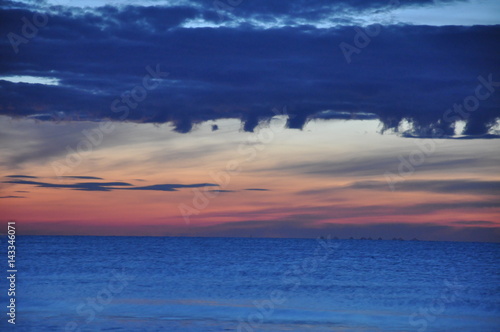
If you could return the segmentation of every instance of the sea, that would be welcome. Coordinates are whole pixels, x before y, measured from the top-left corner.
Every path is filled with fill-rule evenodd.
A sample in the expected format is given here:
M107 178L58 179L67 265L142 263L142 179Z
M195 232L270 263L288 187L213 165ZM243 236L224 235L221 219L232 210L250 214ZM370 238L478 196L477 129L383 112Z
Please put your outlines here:
M385 240L339 240L328 237L315 239L229 238L149 237L32 236L18 236L16 240L15 324L9 323L8 292L11 280L7 278L7 239L2 236L0 245L4 259L0 290L3 311L0 326L1 331L235 331L390 331L477 332L500 331L500 245L492 243L403 241Z

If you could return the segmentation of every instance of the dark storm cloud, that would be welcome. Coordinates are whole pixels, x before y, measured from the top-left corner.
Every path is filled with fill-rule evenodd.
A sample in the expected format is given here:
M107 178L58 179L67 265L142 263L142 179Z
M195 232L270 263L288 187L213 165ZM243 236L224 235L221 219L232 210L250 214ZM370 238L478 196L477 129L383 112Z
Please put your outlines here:
M245 189L243 190L250 191L269 191L269 189L255 188L247 188L249 189Z
M164 191L177 191L177 189L186 188L195 188L217 186L217 184L204 183L196 184L190 184L186 185L182 184L159 184L148 186L136 187L129 183L121 182L84 182L68 184L51 183L34 181L20 180L14 180L10 181L5 181L2 183L32 185L37 187L50 188L57 188L78 190L85 191L101 191L124 190L141 190Z
M471 137L487 134L500 116L498 85L500 79L499 46L500 26L444 27L394 25L384 26L368 45L352 56L352 62L348 65L339 46L342 41L353 45L356 32L352 26L339 26L332 28L316 28L312 22L339 10L347 16L366 11L383 10L388 1L345 1L328 5L321 1L245 1L231 12L245 23L215 28L184 28L183 24L194 19L217 24L221 20L211 2L196 2L197 5L170 7L107 7L53 11L47 25L39 29L37 36L25 44L20 44L16 55L7 38L1 38L0 72L5 75L27 75L58 78L60 86L18 83L0 80L0 113L15 117L37 116L41 119L57 121L56 112L64 112L64 118L97 120L105 118L138 122L173 123L177 132L190 132L196 123L224 118L238 118L244 122L243 129L251 132L259 123L273 116L272 107L286 104L290 116L287 127L301 129L310 119L381 119L385 129L397 130L402 120L408 120L414 127L403 135L420 137L452 135L455 120L467 120L465 134ZM110 109L113 100L140 84L148 66L157 66L170 75L137 106L130 107L127 117ZM22 17L32 17L34 13L19 8L0 10L1 34L22 31ZM474 96L480 75L491 84L480 88L481 95L490 94L474 112L446 113L455 104L462 104L467 96ZM281 18L290 25L276 28L264 29L261 22ZM428 5L431 1L409 2L402 1L401 6ZM256 17L260 23L252 23Z
M291 1L273 0L234 1L220 0L213 1L199 0L185 0L176 2L187 8L195 8L203 19L209 21L216 21L221 18L219 14L224 10L228 15L224 19L238 18L240 20L250 19L264 21L273 21L278 17L284 20L288 17L288 21L295 19L308 19L312 21L316 21L322 18L331 18L338 12L358 14L365 11L369 11L375 13L396 7L435 6L437 1L431 0L339 0L328 2L321 0L295 0ZM22 9L35 8L42 10L49 7L53 9L58 8L44 0L25 0L21 2L9 0L0 0L0 4L6 8L18 8ZM71 7L85 7L85 1L69 3ZM467 0L440 0L439 4L447 4L455 2L463 2ZM169 2L158 0L155 4L157 8L161 6L169 6ZM169 20L175 21L174 17ZM114 0L115 4L120 2ZM178 5L171 5L177 8ZM101 2L105 4L106 0Z
M12 196L1 196L0 199L13 198L26 198L23 196L16 196L10 195Z

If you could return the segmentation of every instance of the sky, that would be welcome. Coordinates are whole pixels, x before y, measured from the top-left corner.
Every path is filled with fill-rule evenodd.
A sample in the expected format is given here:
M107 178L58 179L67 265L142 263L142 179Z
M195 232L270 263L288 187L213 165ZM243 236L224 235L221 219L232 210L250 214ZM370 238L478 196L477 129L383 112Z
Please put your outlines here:
M0 1L0 156L0 217L3 223L16 219L20 234L65 235L313 237L319 236L393 238L457 241L500 241L500 25L500 2L488 0L454 1L376 1L348 0L334 1L223 0L121 1L25 1Z

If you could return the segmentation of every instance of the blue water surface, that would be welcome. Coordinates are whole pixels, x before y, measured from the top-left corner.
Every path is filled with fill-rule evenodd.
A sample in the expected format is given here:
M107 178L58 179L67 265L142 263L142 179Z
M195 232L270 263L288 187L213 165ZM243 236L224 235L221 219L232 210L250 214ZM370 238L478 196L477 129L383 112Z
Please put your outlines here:
M500 245L487 243L400 241L228 238L125 237L73 237L21 236L17 238L16 326L7 323L7 308L0 323L0 329L7 331L282 331L485 331L500 331ZM0 283L3 304L8 305L6 277ZM6 239L2 238L2 255L6 257Z

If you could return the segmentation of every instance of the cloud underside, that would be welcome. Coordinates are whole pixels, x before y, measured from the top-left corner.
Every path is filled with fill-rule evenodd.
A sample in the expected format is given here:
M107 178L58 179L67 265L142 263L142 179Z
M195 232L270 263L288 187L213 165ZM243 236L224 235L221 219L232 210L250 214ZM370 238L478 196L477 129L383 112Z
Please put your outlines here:
M293 5L266 4L263 8L274 15L284 15L288 11L293 22L286 26L266 29L259 25L251 25L252 17L264 18L255 5L240 6L232 11L247 19L247 23L203 28L187 28L185 22L198 18L219 24L221 19L210 1L195 5L160 7L105 7L83 10L53 11L46 25L41 27L34 38L18 45L19 53L15 53L7 37L1 40L0 72L5 76L23 75L58 79L59 85L16 83L0 80L0 114L15 117L32 117L46 121L83 120L100 121L104 120L158 123L171 122L177 132L186 133L203 121L231 118L241 119L243 130L251 131L275 115L272 109L286 107L289 116L287 127L301 129L311 119L379 119L383 124L383 130L396 130L406 137L452 137L456 121L466 121L463 134L467 138L499 138L492 130L500 117L500 64L500 26L444 27L397 25L381 25L379 34L361 37L351 20L330 29L299 23L299 15L306 15L311 22L328 12L320 2L307 3L305 14L298 14L298 1ZM33 11L17 8L0 10L1 33L22 32L22 17L33 17ZM356 2L340 2L344 12L353 13L376 9L378 4L356 6ZM144 77L152 72L162 73L160 79L148 81L152 89L144 89ZM345 59L345 44L356 50ZM477 90L482 100L477 99Z

